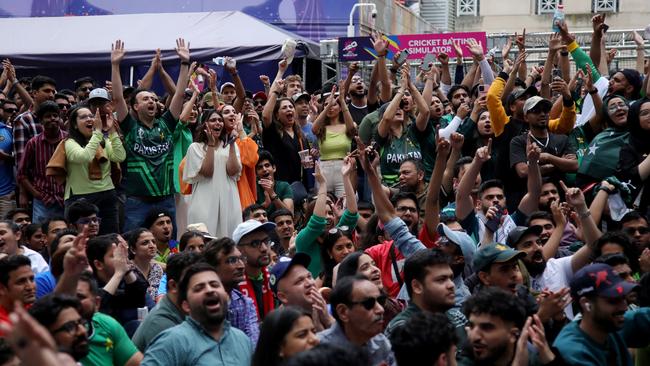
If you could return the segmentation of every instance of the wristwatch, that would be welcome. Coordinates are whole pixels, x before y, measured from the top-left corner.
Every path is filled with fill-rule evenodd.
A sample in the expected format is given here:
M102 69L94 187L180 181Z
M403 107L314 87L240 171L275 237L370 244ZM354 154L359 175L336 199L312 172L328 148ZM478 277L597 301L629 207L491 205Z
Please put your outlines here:
M277 199L278 199L278 194L274 193L274 194L270 196L270 199L273 201Z

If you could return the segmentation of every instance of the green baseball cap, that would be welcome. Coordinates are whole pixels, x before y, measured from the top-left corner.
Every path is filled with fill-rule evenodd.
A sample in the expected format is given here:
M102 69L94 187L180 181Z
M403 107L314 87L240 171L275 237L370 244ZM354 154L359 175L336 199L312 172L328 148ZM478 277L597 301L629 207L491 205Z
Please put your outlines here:
M504 244L496 243L495 242L486 245L482 245L475 254L473 262L474 270L478 272L486 269L493 263L502 263L507 262L513 259L519 259L526 256L526 252L515 250Z

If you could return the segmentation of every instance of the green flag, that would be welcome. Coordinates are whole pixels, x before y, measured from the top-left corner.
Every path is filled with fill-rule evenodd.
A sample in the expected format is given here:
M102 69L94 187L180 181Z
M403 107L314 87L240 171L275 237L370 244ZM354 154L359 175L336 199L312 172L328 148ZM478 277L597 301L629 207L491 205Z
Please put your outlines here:
M598 182L608 177L615 175L621 149L629 140L629 132L625 131L621 131L611 128L607 128L596 136L585 152L577 173L591 177Z

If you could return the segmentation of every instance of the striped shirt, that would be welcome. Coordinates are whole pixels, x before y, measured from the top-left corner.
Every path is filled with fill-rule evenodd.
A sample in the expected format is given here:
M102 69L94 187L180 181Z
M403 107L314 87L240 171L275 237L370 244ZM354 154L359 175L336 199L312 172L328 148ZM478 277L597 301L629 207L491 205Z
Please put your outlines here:
M64 202L64 185L58 184L52 176L46 176L46 167L56 148L59 142L67 137L67 132L61 130L56 142L52 143L48 142L43 132L28 141L24 149L23 157L20 163L17 176L19 182L24 179L32 183L35 189L42 194L42 200L45 205L50 205L57 204L63 208Z
M17 116L14 121L13 128L14 157L16 162L20 162L24 153L25 147L28 141L39 134L43 131L43 127L37 120L35 114L31 111L27 111Z

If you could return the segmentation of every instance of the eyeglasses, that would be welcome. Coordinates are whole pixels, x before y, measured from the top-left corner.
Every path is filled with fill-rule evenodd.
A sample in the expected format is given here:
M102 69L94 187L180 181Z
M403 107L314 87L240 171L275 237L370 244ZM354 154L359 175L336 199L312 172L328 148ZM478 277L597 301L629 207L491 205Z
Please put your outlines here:
M367 298L363 300L356 302L351 302L348 304L352 306L356 305L360 305L362 306L367 310L372 310L375 306L376 303L378 303L383 307L385 304L387 300L387 296L385 295L380 295L380 296L376 298L372 297Z
M243 256L231 256L226 258L225 260L225 264L232 265L236 264L239 260L240 261L245 264L246 262L247 264L247 257L242 255Z
M650 232L650 228L646 227L629 227L624 229L624 232L629 235L634 235L637 231L640 235L644 235Z
M650 115L650 110L646 110L648 109L644 110L643 110L639 112L639 116L641 117L645 117Z
M61 109L67 109L71 106L69 104L65 104L61 103L62 104L58 104L58 107Z
M85 329L87 329L88 325L88 323L85 319L81 318L80 319L71 321L65 323L60 327L56 329L51 332L52 334L56 334L61 332L65 332L71 334L77 333L76 332L80 326L84 328Z
M612 105L607 108L610 113L613 113L620 109L625 111L629 110L629 106L625 104L622 103L618 104Z
M15 108L7 108L2 110L6 113L13 114L17 112L19 110Z
M396 208L397 212L403 213L409 211L407 212L413 213L417 213L417 209L415 207L403 206L399 206L397 207Z
M77 220L76 224L85 225L87 225L91 223L97 223L97 224L101 223L101 218L99 217L85 217L78 220Z
M245 246L249 246L255 249L257 249L264 245L268 247L270 244L270 238L266 237L268 238L262 239L257 239L247 243L240 243L239 245Z

